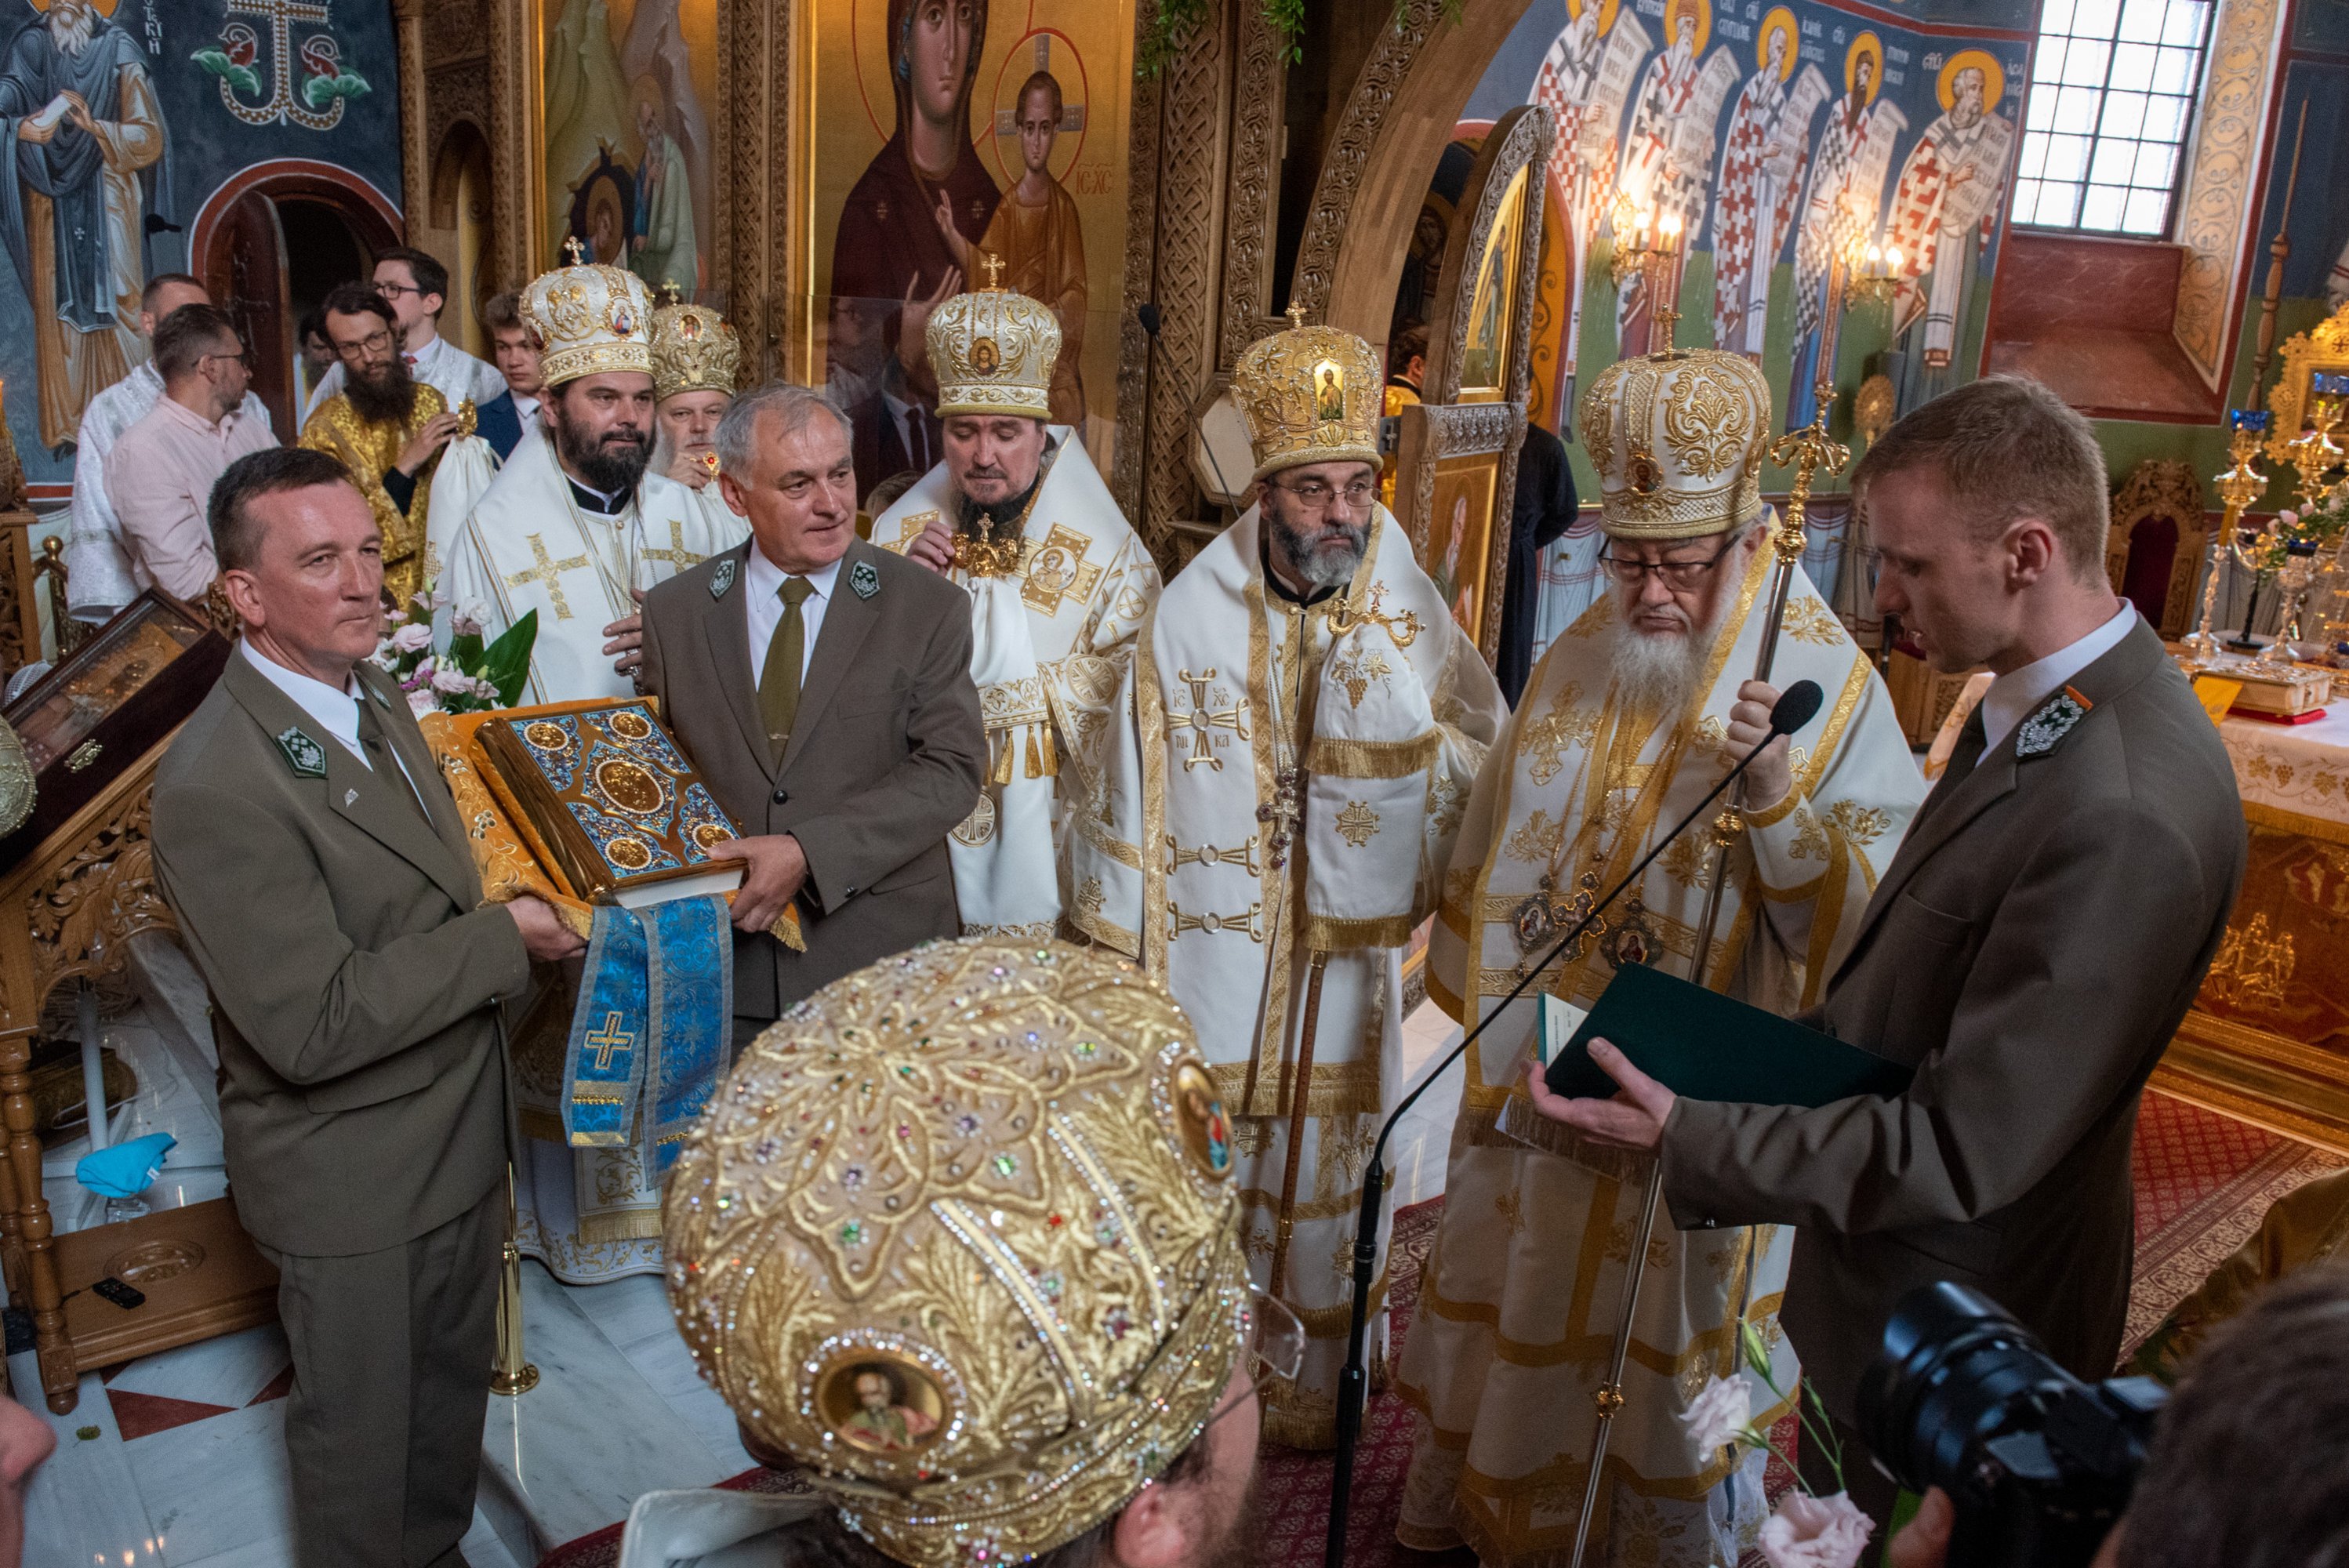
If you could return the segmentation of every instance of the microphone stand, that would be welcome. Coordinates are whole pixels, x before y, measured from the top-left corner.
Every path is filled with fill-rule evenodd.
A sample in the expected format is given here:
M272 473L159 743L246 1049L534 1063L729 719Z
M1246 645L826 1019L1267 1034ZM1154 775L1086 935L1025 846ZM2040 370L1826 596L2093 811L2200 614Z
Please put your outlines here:
M1365 1344L1369 1299L1375 1265L1385 1172L1383 1155L1387 1140L1403 1115L1531 984L1594 923L1619 895L1639 880L1651 863L1719 799L1772 741L1802 727L1816 711L1816 699L1807 710L1782 727L1778 710L1773 712L1769 736L1743 759L1550 948L1498 1004L1405 1096L1381 1125L1365 1171L1352 1258L1352 1288L1347 1357L1337 1394L1334 1472L1325 1558L1326 1568L1342 1568L1355 1453L1366 1395ZM1651 1183L1647 1217L1651 1223L1656 1196ZM1619 1381L1620 1349L1613 1381ZM1790 707L1782 696L1780 708Z

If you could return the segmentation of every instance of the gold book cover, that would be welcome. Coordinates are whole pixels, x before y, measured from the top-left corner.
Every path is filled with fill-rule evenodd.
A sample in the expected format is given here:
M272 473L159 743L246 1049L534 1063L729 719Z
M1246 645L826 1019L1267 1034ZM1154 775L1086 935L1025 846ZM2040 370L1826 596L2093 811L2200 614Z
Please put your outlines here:
M550 706L484 720L475 737L490 767L490 781L542 863L557 872L579 899L635 908L682 897L730 892L740 885L744 868L740 861L710 858L708 846L739 835L735 826L643 697Z

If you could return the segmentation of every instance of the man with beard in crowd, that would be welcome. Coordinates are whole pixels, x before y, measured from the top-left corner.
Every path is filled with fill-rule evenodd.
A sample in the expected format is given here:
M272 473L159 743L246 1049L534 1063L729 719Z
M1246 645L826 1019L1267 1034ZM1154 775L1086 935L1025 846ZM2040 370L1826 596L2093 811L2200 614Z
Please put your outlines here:
M541 438L523 440L450 542L440 590L457 614L478 620L490 639L534 610L536 624L524 703L572 702L631 696L641 652L641 597L650 587L745 541L749 527L712 495L709 500L648 469L655 410L650 295L635 273L603 264L575 264L542 275L523 293L522 319L542 346ZM516 1165L519 1234L523 1247L566 1283L591 1284L660 1268L658 1189L629 1147L578 1148L531 1138Z
M380 253L372 270L370 288L383 298L400 333L402 359L413 378L438 391L450 409L470 400L478 405L496 398L504 385L494 367L462 351L438 334L437 322L446 300L449 282L447 268L429 253L399 246ZM343 387L350 373L350 361L344 357L318 379L303 408L305 421Z
M297 444L337 458L369 503L381 536L386 589L400 606L423 589L429 470L460 423L440 392L414 378L404 356L402 333L392 308L372 286L355 283L339 285L323 305L327 335L345 375L341 387L325 399L305 420Z

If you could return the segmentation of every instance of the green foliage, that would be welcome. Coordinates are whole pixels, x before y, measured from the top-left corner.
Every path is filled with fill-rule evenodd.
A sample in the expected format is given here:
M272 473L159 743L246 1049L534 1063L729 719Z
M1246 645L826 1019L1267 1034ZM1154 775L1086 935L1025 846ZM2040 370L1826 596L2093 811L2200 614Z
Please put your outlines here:
M365 78L355 73L346 71L331 77L322 75L311 77L302 88L302 96L313 110L322 109L326 103L337 98L357 98L372 90Z
M477 671L498 690L498 707L513 707L526 682L537 629L536 612L534 608L527 612L483 651L477 633L471 638L478 665L452 642L451 654L459 658L461 667Z
M237 90L249 95L259 96L262 90L261 82L256 73L249 67L233 63L224 52L214 47L194 52L192 59L209 72L222 78Z

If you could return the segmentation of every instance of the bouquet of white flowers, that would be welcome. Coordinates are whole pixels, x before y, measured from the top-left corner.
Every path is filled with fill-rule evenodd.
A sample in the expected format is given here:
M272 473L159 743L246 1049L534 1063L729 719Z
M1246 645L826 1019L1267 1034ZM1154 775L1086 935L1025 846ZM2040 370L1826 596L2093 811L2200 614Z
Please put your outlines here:
M1874 1525L1841 1489L1826 1498L1815 1495L1801 1480L1782 1496L1773 1516L1762 1525L1758 1544L1771 1568L1855 1568ZM1794 1462L1752 1423L1750 1388L1742 1377L1715 1377L1702 1388L1681 1418L1699 1446L1708 1450L1730 1445L1767 1450L1792 1470ZM1843 1476L1841 1446L1815 1391L1805 1382L1795 1405L1805 1440L1819 1444L1840 1484ZM1769 1351L1757 1328L1750 1322L1741 1325L1741 1346L1746 1363L1775 1396L1786 1398L1773 1378Z
M485 644L479 614L450 607L446 597L429 590L414 595L403 617L391 626L374 656L375 664L393 675L418 717L435 711L465 713L514 706L526 680L536 632L536 611L529 611L496 639ZM436 647L435 614L449 608L447 644Z

